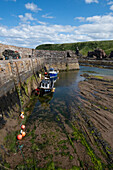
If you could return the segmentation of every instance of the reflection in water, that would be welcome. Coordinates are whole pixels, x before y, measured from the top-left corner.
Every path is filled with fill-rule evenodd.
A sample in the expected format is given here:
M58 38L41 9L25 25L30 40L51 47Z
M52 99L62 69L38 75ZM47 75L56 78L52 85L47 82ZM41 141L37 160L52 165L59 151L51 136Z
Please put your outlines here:
M42 106L49 106L49 104L51 100L53 97L53 93L51 92L42 96L38 96L40 97L38 99Z
M58 79L55 85L57 87L68 87L74 83L76 82L77 76L79 71L77 71L79 70L75 71L61 72L59 75L59 81Z
M34 108L34 110L31 116L30 115L30 119L33 119L33 121L39 118L42 118L42 121L54 121L57 114L62 114L65 118L70 119L71 115L70 114L70 107L73 101L74 101L76 106L79 101L77 96L78 96L79 91L78 86L78 82L84 79L84 78L79 75L79 71L77 70L78 71L61 72L59 75L59 79L56 81L55 86L55 91L54 95L51 93L48 95L41 97L39 97L39 99L36 104Z

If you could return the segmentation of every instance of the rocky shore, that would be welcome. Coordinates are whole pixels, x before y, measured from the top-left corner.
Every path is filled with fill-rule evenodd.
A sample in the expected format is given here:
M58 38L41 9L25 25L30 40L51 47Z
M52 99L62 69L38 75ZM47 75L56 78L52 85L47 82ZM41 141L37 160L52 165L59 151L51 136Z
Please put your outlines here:
M113 69L113 60L98 60L84 59L78 59L80 66L86 66L93 67L104 68L109 69Z
M88 118L89 118L89 122L88 123L89 129L92 134L91 136L93 137L96 142L101 144L99 144L107 155L107 157L105 158L109 159L110 157L111 161L113 161L113 157L112 153L113 149L113 103L113 77L111 76L90 76L86 74L82 75L87 78L86 79L86 80L79 83L80 92L82 97L80 99L81 103L83 103L84 111ZM95 127L91 128L92 124ZM94 136L96 135L96 139ZM97 136L96 133L96 131L97 132Z

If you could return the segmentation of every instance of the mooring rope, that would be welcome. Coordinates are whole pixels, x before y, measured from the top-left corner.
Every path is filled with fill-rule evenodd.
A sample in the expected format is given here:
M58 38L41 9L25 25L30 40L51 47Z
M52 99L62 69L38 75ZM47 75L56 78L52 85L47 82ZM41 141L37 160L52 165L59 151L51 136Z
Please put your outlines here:
M19 77L18 67L16 63L14 68L12 58L10 58L10 62L11 68L12 73L15 86L19 100L20 106L20 114L21 112L20 116L23 120L24 117L24 115L23 102L24 104L23 100L21 90L18 85L17 77L16 72L17 69L18 75ZM17 141L18 145L18 148L21 152L25 165L26 165L24 154L23 155L22 149L24 145L20 145L18 141ZM21 128L23 124L23 121L22 121L20 125ZM19 80L20 86L21 84L20 79L18 76ZM17 140L19 140L20 140L18 137L17 135ZM22 128L21 131L23 132ZM16 71L15 69L16 67ZM21 117L22 115L23 117Z
M24 103L22 95L22 93L21 89L22 85L20 77L18 67L16 61L15 64L15 68L13 64L12 57L10 57L10 61L11 69L13 77L14 85L15 85L15 89L16 89L19 100L20 108L20 113L21 113L20 115L21 119L24 119L25 116L24 115L23 103ZM22 121L20 125L21 130L19 135L17 135L17 141L19 151L20 149L24 162L26 168L27 166L24 154L23 153L22 149L24 145L20 145L19 143L19 139L20 141L25 135L25 132L23 130L25 129L22 129L22 124L24 127L23 122L25 121ZM33 57L31 60L32 64L33 74L35 77L37 83L38 84L37 78L36 77L37 77L35 71L33 61ZM33 50L32 52L32 58L33 56ZM17 80L17 75L18 77L18 81ZM16 72L16 69L18 71ZM15 74L17 73L18 73L19 74ZM19 86L20 84L20 88ZM23 135L24 132L24 136ZM18 82L19 81L19 84Z

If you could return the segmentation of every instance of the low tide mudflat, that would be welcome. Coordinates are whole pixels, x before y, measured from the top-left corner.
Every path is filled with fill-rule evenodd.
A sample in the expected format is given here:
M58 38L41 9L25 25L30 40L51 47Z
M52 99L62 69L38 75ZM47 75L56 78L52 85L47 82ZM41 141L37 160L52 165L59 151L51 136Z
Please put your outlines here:
M34 104L32 113L27 117L26 124L26 137L18 142L16 139L16 132L14 131L7 135L4 141L4 151L2 148L2 159L4 159L4 164L7 168L14 169L71 169L113 169L113 103L113 79L111 71L109 76L97 74L92 74L90 69L90 74L84 74L85 66L83 71L76 71L66 72L60 73L59 78L55 84L56 90L54 94L47 96L43 98L37 98L37 100ZM98 72L94 68L93 73ZM29 112L29 106L26 110L26 112ZM82 72L83 76L79 76Z

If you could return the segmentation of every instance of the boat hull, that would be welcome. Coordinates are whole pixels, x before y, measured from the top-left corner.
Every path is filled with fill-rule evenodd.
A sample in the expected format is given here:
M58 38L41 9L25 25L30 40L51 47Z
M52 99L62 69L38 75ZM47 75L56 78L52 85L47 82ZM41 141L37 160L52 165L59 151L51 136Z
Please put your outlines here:
M58 73L49 73L50 80L52 81L56 81Z
M56 82L57 78L57 76L55 77L50 77L50 80Z
M50 77L50 78L54 78L57 77L58 72L53 69L55 68L50 68L49 72L48 73Z
M51 93L53 91L50 89L40 89L40 96L44 96L43 95Z

